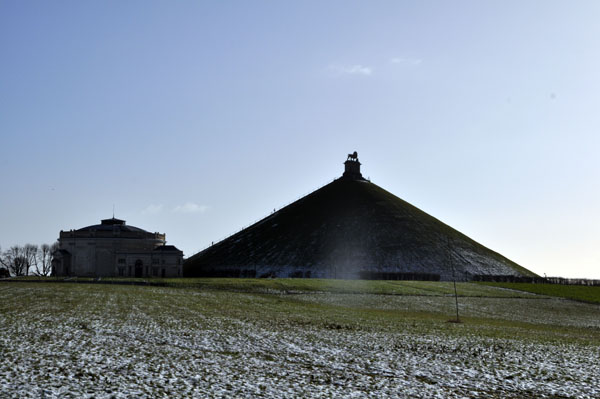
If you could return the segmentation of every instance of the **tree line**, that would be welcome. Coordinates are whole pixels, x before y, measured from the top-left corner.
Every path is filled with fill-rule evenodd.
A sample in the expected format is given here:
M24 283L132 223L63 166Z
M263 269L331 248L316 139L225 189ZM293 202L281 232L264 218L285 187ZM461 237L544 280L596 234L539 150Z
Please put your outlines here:
M52 266L53 254L58 247L58 242L51 245L47 244L37 245L33 244L15 245L4 251L0 248L0 277L17 276L27 276L31 275L40 276L48 276L52 274Z

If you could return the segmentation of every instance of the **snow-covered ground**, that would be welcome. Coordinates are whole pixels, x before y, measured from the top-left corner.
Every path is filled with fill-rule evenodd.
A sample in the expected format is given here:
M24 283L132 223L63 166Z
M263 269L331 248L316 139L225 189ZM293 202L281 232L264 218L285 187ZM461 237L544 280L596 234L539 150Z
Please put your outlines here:
M505 325L497 311L507 299L471 298L462 302L465 314L480 318L493 313L489 323L474 320L458 326L434 315L452 307L448 297L395 297L372 295L353 296L336 294L271 295L163 288L50 284L0 284L0 398L113 398L234 397L395 398L492 398L600 398L600 307L553 299L508 299ZM560 317L552 324L546 318L571 309L573 317ZM547 326L550 336L541 339L536 335ZM422 316L421 311L431 311L432 319Z

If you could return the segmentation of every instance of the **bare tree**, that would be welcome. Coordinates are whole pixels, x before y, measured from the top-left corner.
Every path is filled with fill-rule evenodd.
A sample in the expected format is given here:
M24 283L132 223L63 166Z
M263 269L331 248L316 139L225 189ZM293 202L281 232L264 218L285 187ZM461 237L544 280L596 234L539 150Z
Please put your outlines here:
M12 246L11 248L5 251L0 258L0 261L4 267L6 267L12 275L17 276L21 276L25 275L29 267L28 259L25 255L24 247L18 246Z
M51 246L47 244L43 244L39 247L38 252L37 262L35 265L35 269L34 274L40 276L49 276L52 271L52 262L53 258L52 254L56 249L56 243Z
M9 274L8 268L5 264L4 259L4 253L2 252L1 245L0 247L0 278L9 277L10 277L10 272Z
M10 264L12 259L10 250L3 251L5 252L0 251L0 265L8 270L11 270Z
M38 268L38 258L39 246L32 244L26 244L23 248L23 255L27 261L26 265L25 274L27 277L29 274L29 269L33 267Z

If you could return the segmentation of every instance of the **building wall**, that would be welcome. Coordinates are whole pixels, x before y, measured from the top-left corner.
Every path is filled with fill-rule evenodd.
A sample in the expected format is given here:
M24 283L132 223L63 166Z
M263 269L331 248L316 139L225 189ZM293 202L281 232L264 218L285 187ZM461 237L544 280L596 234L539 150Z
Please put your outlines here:
M115 272L117 276L130 277L182 277L182 254L178 252L169 253L165 254L160 251L152 251L152 253L145 252L141 253L121 252L116 253L116 268ZM142 268L137 270L138 275L136 275L136 268Z
M174 251L154 250L165 243L165 234L138 232L123 234L115 234L117 237L108 237L104 234L99 234L92 232L68 231L70 232L61 232L59 240L59 249L68 251L71 255L68 264L57 262L55 268L56 275L66 275L90 277L136 276L136 261L142 268L141 275L138 269L138 277L175 277L182 276L182 263L183 253L178 250Z

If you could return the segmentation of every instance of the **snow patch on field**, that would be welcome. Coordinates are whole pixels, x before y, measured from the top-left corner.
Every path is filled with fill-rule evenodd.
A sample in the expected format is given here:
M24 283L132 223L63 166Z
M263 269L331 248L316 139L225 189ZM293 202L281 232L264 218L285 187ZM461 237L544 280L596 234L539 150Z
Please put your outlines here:
M90 287L90 292L63 303L50 311L13 307L0 314L0 398L81 398L260 397L431 398L495 397L500 398L545 397L600 398L600 373L596 364L600 356L600 346L568 343L539 343L513 339L413 331L406 329L391 331L334 324L284 324L268 318L236 317L230 312L218 313L202 307L203 303L220 303L226 294L230 302L260 301L260 296L232 293L200 293L189 291L185 304L180 301L184 290L152 289L156 296L140 303L124 290L101 291ZM20 295L36 295L27 289L10 295L11 288L0 293L0 300L18 299ZM345 296L306 295L313 303ZM427 298L442 301L446 298Z

